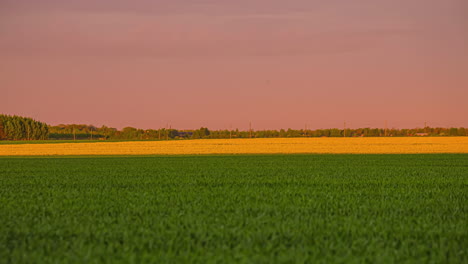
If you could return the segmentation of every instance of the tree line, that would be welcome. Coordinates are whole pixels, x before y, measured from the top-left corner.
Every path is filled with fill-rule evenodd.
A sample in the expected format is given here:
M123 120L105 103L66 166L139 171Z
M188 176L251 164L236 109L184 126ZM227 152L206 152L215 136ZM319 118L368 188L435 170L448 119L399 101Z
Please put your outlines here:
M468 136L468 129L463 127L457 128L428 127L411 129L386 129L376 128L340 129L336 128L328 129L291 129L269 130L211 130L205 127L192 130L186 130L168 129L164 128L160 129L141 129L130 127L126 127L121 130L104 126L99 128L91 125L70 125L50 126L50 139L89 139L112 140L158 140L181 139L218 139L241 138L275 138L308 137L378 137L391 136L396 137L419 136Z
M49 126L42 122L37 121L31 118L24 117L13 115L14 116L1 114L0 117L0 140L43 140L48 139L49 135Z
M329 129L291 129L269 130L241 130L237 129L233 130L211 130L205 127L191 130L179 130L171 128L153 129L140 129L132 127L126 127L120 130L108 126L96 127L92 125L78 124L62 124L55 126L50 126L45 123L37 121L31 118L12 115L0 115L0 140L44 140L48 139L55 140L159 140L182 139L218 139L241 138L281 138L304 137L372 137L391 136L395 137L418 136L468 136L468 128L459 127L459 128L428 127L411 129L400 129L362 128L352 129L348 128L344 129L333 128Z

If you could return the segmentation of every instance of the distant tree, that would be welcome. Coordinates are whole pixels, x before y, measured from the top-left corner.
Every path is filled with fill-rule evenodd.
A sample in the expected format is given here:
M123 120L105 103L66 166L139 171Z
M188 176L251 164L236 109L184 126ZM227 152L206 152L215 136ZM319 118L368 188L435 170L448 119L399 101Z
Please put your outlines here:
M211 134L208 128L202 127L200 129L196 130L193 131L192 138L194 139L209 138L210 134Z
M458 129L458 134L456 135L461 136L467 136L467 130L465 128L461 127L459 128Z
M130 127L125 127L124 129L123 127L120 137L123 139L138 139L138 130L136 128Z
M458 129L456 128L450 128L449 133L450 136L457 136L458 134Z
M334 128L335 129L330 129L330 137L341 137L343 136L342 131L342 130Z
M168 132L168 137L172 139L177 138L178 138L179 134L178 130L174 129L169 129Z
M6 134L5 134L3 122L4 118L1 114L0 117L0 140L2 140L6 139Z
M46 138L48 137L48 132L46 129L43 133L41 130L41 126L48 126L44 123L39 122L33 119L14 115L15 116L5 115L0 115L0 139L5 140L30 140ZM37 135L41 135L44 134L43 136L35 136Z

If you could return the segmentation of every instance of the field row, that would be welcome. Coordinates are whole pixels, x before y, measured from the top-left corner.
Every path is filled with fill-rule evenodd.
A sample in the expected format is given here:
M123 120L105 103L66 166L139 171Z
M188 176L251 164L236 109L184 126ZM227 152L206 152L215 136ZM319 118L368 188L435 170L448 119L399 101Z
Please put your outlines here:
M424 137L418 138L414 137L386 138L378 137L374 138L307 138L243 139L184 140L162 141L107 142L84 143L42 144L6 144L0 145L0 156L55 155L166 155L189 154L272 154L309 153L358 154L399 153L403 154L432 153L468 153L468 137Z

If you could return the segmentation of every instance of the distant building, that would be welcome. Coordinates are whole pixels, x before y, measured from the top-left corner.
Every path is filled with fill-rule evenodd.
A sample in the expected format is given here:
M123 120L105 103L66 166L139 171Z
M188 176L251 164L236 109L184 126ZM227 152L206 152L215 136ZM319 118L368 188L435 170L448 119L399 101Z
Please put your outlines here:
M191 137L193 134L193 132L189 131L178 131L178 136L181 137Z
M427 136L430 134L426 133L417 133L414 135L419 136Z

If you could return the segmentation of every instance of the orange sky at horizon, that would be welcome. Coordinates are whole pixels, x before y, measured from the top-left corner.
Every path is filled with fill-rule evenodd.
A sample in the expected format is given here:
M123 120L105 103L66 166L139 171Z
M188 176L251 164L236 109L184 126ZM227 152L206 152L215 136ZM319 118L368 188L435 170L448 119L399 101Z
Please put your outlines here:
M2 0L0 4L0 90L1 98L0 113L24 115L52 124L79 123L117 127L159 128L170 124L173 128L188 129L204 126L215 129L235 128L246 129L251 120L255 129L303 128L306 123L310 129L342 127L345 120L348 127L383 127L386 119L390 128L422 127L425 121L431 126L468 126L468 30L468 2L461 0L322 1L304 0L281 1L277 0L205 0L193 1L171 0L141 0L137 1L113 0Z

